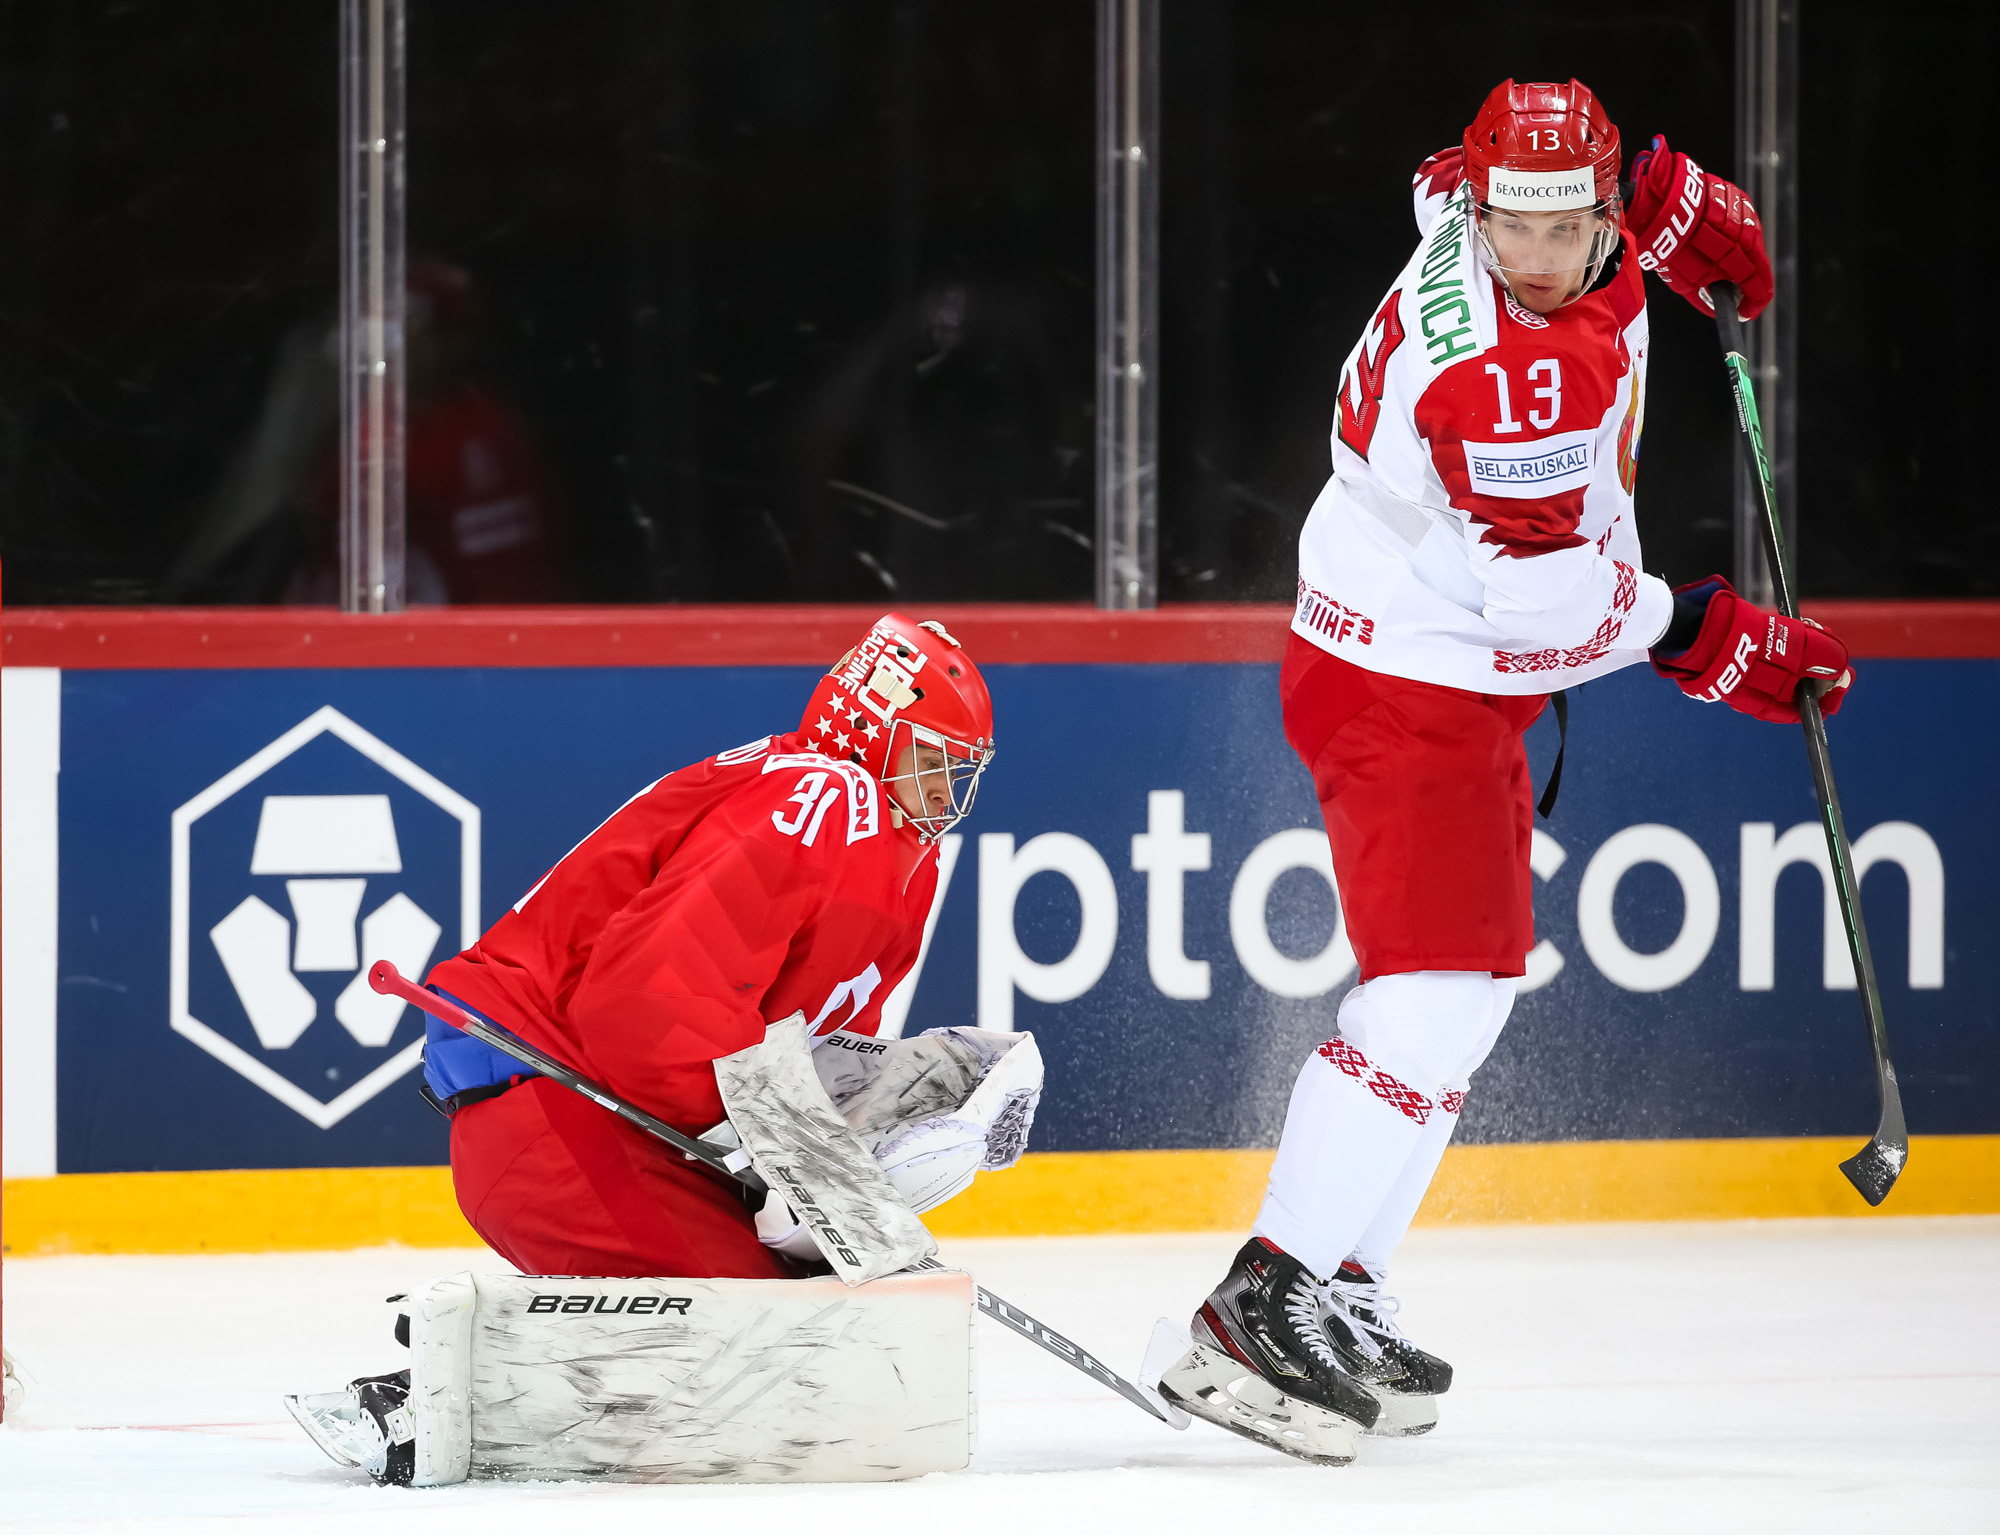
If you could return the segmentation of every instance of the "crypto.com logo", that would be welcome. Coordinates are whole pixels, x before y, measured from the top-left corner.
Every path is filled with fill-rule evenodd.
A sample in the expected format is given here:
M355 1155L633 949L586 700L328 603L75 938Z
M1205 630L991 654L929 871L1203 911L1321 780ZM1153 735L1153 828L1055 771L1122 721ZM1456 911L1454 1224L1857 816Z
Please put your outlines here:
M177 809L172 815L171 1024L177 1032L320 1128L333 1126L419 1064L423 1042L419 1037L326 1102L274 1066L318 1019L319 1003L299 976L352 973L332 1005L333 1021L366 1051L388 1047L406 1004L368 988L365 966L386 958L407 975L422 976L444 931L441 923L401 889L359 916L371 879L403 873L404 857L389 793L266 793L258 807L247 867L222 872L226 878L282 876L291 920L253 891L204 932L247 1019L263 1060L196 1016L190 1008L191 847L194 825L323 735L335 737L366 761L337 774L344 788L392 787L374 775L385 772L455 819L459 827L458 948L478 938L480 814L478 807L329 705L323 707Z

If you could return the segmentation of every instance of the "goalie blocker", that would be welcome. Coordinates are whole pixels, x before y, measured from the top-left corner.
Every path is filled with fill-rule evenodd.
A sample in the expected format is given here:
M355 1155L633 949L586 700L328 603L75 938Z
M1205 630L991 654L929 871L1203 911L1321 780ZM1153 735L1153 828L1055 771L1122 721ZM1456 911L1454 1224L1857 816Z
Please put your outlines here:
M360 1379L343 1392L285 1398L287 1408L326 1453L383 1481L429 1487L465 1481L567 1478L638 1482L819 1482L896 1480L965 1467L975 1446L974 1285L963 1272L933 1269L849 1287L836 1280L593 1279L464 1273L437 1279L409 1298L410 1369L405 1375Z

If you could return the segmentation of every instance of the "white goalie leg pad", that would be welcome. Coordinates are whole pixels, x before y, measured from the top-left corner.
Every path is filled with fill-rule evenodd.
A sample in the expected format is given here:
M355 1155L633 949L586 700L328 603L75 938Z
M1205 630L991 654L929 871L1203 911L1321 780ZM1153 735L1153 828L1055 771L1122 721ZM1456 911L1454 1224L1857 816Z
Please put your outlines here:
M894 1480L965 1467L975 1446L974 1285L963 1272L933 1269L848 1288L835 1280L604 1279L462 1274L438 1280L411 1296L412 1387L408 1403L416 1428L415 1486L474 1480L582 1479L639 1482L825 1482Z
M871 1152L832 1103L815 1070L803 1012L769 1025L763 1043L714 1061L716 1079L732 1125L761 1177L790 1205L842 1282L855 1286L901 1270L937 1251L934 1238L880 1169Z
M437 1279L409 1296L411 1367L411 1389L405 1404L415 1431L413 1486L447 1485L465 1480L470 1472L474 1322L479 1298L476 1276L468 1272Z

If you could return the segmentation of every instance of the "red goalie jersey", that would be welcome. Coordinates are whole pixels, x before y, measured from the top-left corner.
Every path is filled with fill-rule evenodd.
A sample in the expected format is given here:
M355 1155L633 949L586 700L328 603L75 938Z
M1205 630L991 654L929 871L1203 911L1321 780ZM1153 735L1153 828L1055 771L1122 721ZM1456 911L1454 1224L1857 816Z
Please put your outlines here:
M728 751L655 781L594 830L469 949L432 970L431 983L664 1121L698 1135L725 1117L711 1062L762 1041L767 1024L802 1010L820 1031L876 1032L884 1001L915 964L937 883L936 840L966 812L993 749L991 700L977 669L942 625L887 614L818 682L799 730ZM781 1276L792 1266L761 1243L738 1187L497 1051L439 1025L426 1045L426 1083L451 1115L454 1192L471 1225L498 1251L528 1274Z
M724 1117L710 1062L762 1040L766 1022L801 1010L821 1028L875 1032L884 999L914 964L936 885L936 848L890 812L889 798L867 770L813 751L804 735L761 740L671 774L642 791L581 843L470 949L433 969L431 981L660 1118L698 1132Z

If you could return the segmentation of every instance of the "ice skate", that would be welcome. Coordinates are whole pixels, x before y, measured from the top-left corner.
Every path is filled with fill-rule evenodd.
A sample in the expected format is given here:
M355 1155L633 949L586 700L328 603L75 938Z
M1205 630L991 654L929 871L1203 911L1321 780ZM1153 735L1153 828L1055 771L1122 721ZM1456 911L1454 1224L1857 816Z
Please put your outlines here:
M1360 1435L1374 1424L1381 1410L1375 1395L1343 1372L1321 1319L1326 1308L1318 1281L1295 1259L1262 1238L1253 1238L1240 1250L1227 1277L1195 1315L1188 1353L1162 1374L1159 1390L1194 1415L1298 1458L1321 1464L1342 1465L1354 1459Z
M283 1404L312 1440L337 1463L364 1470L380 1485L409 1485L414 1472L415 1444L414 1426L405 1405L409 1390L410 1371L404 1370L387 1376L358 1378L342 1391L284 1396Z
M1394 1319L1400 1302L1382 1292L1380 1280L1352 1258L1342 1264L1330 1281L1319 1287L1322 1326L1342 1370L1372 1392L1380 1406L1380 1415L1367 1431L1376 1436L1411 1436L1429 1432L1437 1423L1436 1397L1450 1389L1452 1366L1414 1345L1402 1334Z

